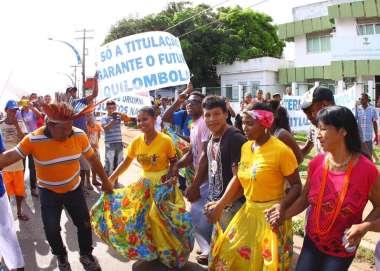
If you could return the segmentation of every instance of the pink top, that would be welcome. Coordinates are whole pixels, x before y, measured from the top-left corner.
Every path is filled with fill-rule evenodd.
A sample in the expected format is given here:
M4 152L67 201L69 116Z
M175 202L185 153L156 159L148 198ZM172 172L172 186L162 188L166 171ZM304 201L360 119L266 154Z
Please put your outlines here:
M199 162L202 151L202 144L208 141L210 136L210 132L206 125L205 121L204 121L203 117L201 117L195 121L192 122L190 132L190 141L192 148L193 161L193 165L195 169L198 167Z
M345 230L349 228L354 224L361 223L363 211L368 201L368 195L379 174L377 168L372 162L362 155L359 158L357 162L353 167L347 193L341 209L334 224L329 232L322 236L318 235L316 229L316 207L323 174L323 168L325 160L325 154L321 154L314 158L309 164L309 172L308 172L310 187L308 199L310 206L310 212L307 221L307 227L306 229L307 235L313 242L319 250L329 255L341 257L346 257L353 256L356 252L348 253L343 246L342 239ZM326 186L320 216L320 228L325 229L331 221L338 199L344 179L345 172L334 172L328 171Z

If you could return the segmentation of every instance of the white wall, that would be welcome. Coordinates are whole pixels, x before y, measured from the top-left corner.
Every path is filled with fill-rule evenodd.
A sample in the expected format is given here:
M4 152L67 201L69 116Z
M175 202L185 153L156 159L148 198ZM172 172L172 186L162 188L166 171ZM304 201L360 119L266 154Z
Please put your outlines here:
M223 88L229 85L236 87L241 83L246 82L249 87L252 82L259 84L259 88L263 90L264 94L269 91L272 94L279 92L283 93L285 89L283 85L278 85L278 73L271 71L260 71L262 72L257 72L245 73L235 74L221 75L221 85Z
M330 52L322 53L308 53L307 50L307 46L306 35L302 35L302 36L295 37L294 41L295 43L295 67L302 67L317 66L330 65L331 54Z
M357 34L356 25L356 18L336 18L335 21L335 25L336 31L334 35L334 36L338 37L355 36L356 38Z
M267 70L272 71L278 71L279 68L288 68L293 66L293 62L282 59L275 58L269 57L262 57L260 58L250 59L246 61L236 61L232 64L221 64L217 65L217 75L226 74L238 73L249 72L254 72Z

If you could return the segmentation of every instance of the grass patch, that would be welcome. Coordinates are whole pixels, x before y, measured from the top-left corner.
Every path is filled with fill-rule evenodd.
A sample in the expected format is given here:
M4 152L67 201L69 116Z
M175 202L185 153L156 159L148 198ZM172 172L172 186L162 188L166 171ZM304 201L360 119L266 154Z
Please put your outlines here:
M360 262L363 262L368 263L372 265L375 265L375 258L374 251L364 247L360 246L359 247L357 251L355 259Z
M294 137L296 141L306 142L307 140L307 133L296 133L295 132Z
M297 218L293 220L292 223L293 234L303 237L304 237L305 233L305 219L303 218Z

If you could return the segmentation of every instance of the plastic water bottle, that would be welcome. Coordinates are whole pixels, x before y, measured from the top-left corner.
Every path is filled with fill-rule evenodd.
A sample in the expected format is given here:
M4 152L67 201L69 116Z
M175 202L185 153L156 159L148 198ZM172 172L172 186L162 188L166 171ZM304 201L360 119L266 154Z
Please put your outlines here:
M352 253L356 251L355 250L358 248L355 246L345 247L345 246L348 242L348 240L346 236L346 232L349 230L347 228L344 232L342 239L342 243L345 248L345 249L348 253Z

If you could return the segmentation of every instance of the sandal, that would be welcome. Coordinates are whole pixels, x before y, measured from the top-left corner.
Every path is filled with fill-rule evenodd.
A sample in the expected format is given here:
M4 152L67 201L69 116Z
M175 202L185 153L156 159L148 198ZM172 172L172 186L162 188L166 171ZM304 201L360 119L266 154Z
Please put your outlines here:
M97 186L101 186L102 185L99 181L95 180L93 180L92 183L92 185Z
M24 214L18 214L17 216L20 221L28 221L29 219L29 217Z
M208 255L198 255L196 258L196 259L198 263L198 264L202 265L206 265L207 267L208 263Z
M38 192L37 193L36 189L32 189L31 191L31 195L34 197L39 197Z

